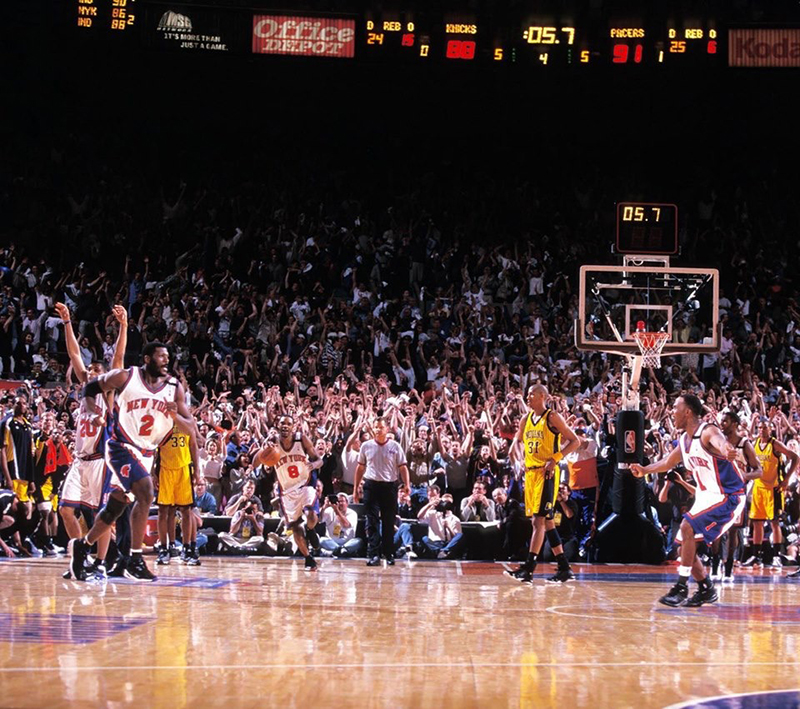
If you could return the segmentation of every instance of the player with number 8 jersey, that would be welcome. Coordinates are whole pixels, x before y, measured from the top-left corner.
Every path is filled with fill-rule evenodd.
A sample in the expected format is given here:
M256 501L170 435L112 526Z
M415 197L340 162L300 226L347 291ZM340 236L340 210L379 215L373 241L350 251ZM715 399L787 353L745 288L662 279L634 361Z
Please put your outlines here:
M284 494L298 487L308 486L311 476L311 470L308 463L308 459L301 440L293 440L291 448L287 451L280 449L280 456L275 466L276 476L280 485L281 490Z
M309 552L307 540L301 528L304 515L307 529L312 530L317 522L318 500L312 477L311 472L321 466L322 462L309 438L294 430L294 419L288 415L282 415L278 422L279 442L275 445L268 445L256 454L253 462L255 466L265 465L274 467L279 485L279 499L281 510L287 529L291 529L297 546L305 558L305 569L311 571L316 570L316 564Z

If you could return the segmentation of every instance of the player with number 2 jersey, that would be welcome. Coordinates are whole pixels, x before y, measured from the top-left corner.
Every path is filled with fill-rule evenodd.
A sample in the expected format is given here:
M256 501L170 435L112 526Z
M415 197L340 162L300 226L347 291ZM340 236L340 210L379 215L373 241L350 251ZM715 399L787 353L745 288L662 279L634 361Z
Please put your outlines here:
M131 515L131 558L127 570L129 576L145 580L155 580L142 558L142 548L149 511L154 495L151 474L155 454L160 444L170 437L175 424L186 433L193 430L193 420L185 402L183 387L168 371L170 355L166 345L151 341L143 350L143 366L114 370L88 383L83 392L89 410L97 414L97 399L110 392L116 393L110 439L106 443L105 460L109 473L111 491L107 502L84 539L72 539L70 571L75 579L85 578L84 563L91 547L114 523L131 501L136 500Z

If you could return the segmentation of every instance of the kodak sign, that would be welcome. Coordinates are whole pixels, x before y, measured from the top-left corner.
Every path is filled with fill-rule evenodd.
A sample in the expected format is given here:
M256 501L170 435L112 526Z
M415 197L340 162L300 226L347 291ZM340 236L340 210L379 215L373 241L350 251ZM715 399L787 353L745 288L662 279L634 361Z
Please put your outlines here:
M733 29L729 30L728 56L730 67L800 67L800 29Z

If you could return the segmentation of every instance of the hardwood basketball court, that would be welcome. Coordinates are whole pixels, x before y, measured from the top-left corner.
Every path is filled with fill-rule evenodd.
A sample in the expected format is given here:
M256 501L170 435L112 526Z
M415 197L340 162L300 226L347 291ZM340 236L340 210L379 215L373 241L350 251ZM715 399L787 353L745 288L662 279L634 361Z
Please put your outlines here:
M301 559L208 559L195 569L174 563L160 569L157 583L125 581L96 584L62 580L65 560L17 560L0 563L3 602L0 617L0 704L5 707L127 706L158 707L457 707L474 706L601 707L616 706L657 707L713 696L798 688L800 611L797 583L772 570L741 572L733 586L722 587L720 603L698 609L668 609L655 601L675 581L672 567L578 565L576 581L565 586L545 585L543 578L549 567L540 567L535 586L523 586L503 575L501 564L458 562L400 562L393 568L367 568L362 561L322 560L317 574L304 573ZM796 706L797 695L776 695L775 706Z

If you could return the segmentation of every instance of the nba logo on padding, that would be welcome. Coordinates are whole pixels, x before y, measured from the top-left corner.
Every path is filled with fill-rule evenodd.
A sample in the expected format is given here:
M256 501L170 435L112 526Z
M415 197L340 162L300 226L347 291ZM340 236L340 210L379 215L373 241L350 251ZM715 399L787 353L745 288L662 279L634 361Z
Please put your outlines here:
M625 444L624 448L626 453L632 454L636 452L636 434L635 430L628 430L625 434Z

